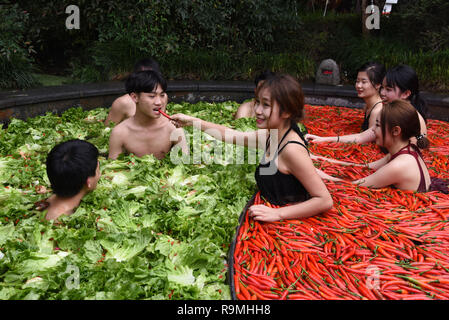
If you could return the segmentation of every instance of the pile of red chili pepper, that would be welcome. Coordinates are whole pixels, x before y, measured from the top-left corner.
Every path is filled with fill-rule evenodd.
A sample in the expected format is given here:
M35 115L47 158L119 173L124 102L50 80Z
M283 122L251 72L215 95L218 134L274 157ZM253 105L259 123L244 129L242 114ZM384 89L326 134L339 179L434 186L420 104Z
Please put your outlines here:
M334 208L322 214L301 220L288 220L270 223L257 222L248 217L246 212L238 231L233 254L234 273L232 279L237 299L304 299L308 300L327 299L413 300L436 299L449 299L449 196L439 192L418 193L390 188L372 189L345 183L325 182L334 200ZM308 119L304 122L310 133L326 136L338 134L342 135L358 132L362 121L361 110L327 106L315 107L307 106ZM432 145L423 155L431 175L448 179L447 165L449 161L449 123L428 119L428 135ZM375 160L383 156L375 144L352 144L322 143L311 145L310 149L314 154L359 163ZM368 169L361 167L347 167L321 161L316 165L329 174L352 180L371 174ZM257 193L253 203L272 206Z

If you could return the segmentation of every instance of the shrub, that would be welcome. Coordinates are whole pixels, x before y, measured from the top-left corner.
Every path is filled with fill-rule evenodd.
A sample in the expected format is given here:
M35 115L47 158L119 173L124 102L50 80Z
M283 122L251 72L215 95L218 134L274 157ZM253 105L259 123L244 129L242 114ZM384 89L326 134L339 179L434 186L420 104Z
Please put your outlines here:
M201 1L179 0L155 1L144 0L131 4L119 1L108 2L108 7L100 3L97 9L108 13L97 27L98 39L91 47L88 56L93 58L94 66L101 71L102 79L109 79L117 73L128 71L135 61L141 56L152 56L159 60L163 60L165 56L182 55L182 51L193 49L203 49L212 50L224 48L231 56L235 51L242 52L250 51L261 52L278 48L280 42L285 41L285 33L299 30L299 20L292 12L295 8L295 1L268 0L253 0ZM75 64L75 68L84 68ZM93 14L92 19L98 19Z
M17 4L0 4L0 88L6 89L11 88L29 88L38 82L32 77L32 59L30 55L34 51L30 41L26 37L27 32L26 25L29 14L21 10Z
M316 66L314 61L301 53L281 53L275 54L271 52L235 52L231 53L223 49L216 49L212 51L201 49L194 49L190 50L184 50L177 54L166 56L160 61L164 68L164 72L169 79L220 80L248 80L253 81L256 75L263 71L268 69L277 72L289 73L297 77L299 81L307 80L314 76Z
M449 2L446 0L417 0L415 1L400 1L393 9L392 13L387 19L383 19L381 29L384 34L388 34L393 36L397 39L406 39L410 48L416 47L426 51L430 49L435 52L439 50L449 49L449 27L447 23L447 19L449 15Z

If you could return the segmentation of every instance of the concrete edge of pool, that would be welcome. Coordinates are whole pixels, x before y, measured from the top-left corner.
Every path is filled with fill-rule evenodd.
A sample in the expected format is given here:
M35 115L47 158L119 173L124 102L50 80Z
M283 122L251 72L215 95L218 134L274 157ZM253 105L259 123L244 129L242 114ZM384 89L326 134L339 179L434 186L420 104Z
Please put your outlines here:
M51 112L59 114L72 107L80 106L87 110L100 107L110 107L115 98L125 93L124 84L121 80L100 83L53 86L24 90L6 91L0 92L0 123L7 124L11 118L25 119ZM196 103L201 101L214 102L234 101L241 102L246 99L252 98L254 94L254 86L253 82L231 81L169 81L167 91L170 102L184 102ZM302 87L305 95L305 104L316 105L331 105L358 108L363 108L363 101L358 97L353 85L338 86L318 85L314 83L303 83ZM429 107L429 118L438 120L449 121L449 95L443 95L426 92L421 92Z

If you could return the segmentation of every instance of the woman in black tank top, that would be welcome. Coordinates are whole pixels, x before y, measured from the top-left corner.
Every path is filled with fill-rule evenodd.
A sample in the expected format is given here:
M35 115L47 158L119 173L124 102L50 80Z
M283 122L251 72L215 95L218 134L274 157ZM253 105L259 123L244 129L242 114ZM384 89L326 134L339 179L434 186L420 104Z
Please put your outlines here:
M279 208L273 208L263 205L254 205L249 208L249 213L255 220L266 221L274 221L309 217L331 209L333 205L332 199L324 183L317 173L308 152L307 145L296 123L303 118L304 108L304 96L300 85L297 80L288 75L274 75L257 87L255 108L256 120L258 130L250 132L241 132L216 124L182 114L173 115L172 118L178 126L194 125L215 138L230 143L239 144L244 146L264 149L265 153L260 165L256 169L255 177L262 196L272 204L284 206Z
M255 178L258 187L262 195L269 200L270 203L277 205L285 205L291 203L307 201L310 197L308 192L296 177L290 174L285 174L278 170L276 170L274 174L263 174L263 170L276 166L275 162L277 158L287 145L291 143L296 144L304 148L308 151L307 143L304 139L302 134L295 122L287 131L282 138L278 145L273 158L270 162L265 160L265 153L259 165L256 169ZM291 140L283 144L286 136L292 129L298 134L302 141L302 142ZM269 137L266 144L266 151L269 147Z

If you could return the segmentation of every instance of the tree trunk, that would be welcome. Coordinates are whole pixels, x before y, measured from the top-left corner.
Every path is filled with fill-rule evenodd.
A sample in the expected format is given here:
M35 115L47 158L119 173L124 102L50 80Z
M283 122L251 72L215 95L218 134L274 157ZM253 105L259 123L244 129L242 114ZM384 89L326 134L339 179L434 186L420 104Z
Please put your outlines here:
M370 32L370 31L366 26L366 22L368 15L366 14L367 0L362 0L361 3L361 7L362 25L362 33L365 37L369 36Z

